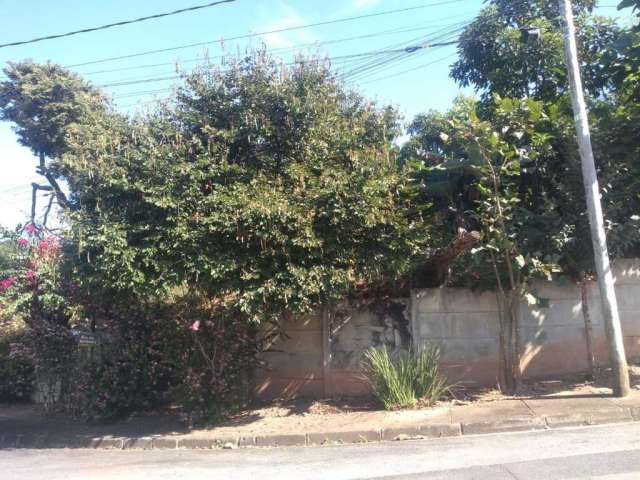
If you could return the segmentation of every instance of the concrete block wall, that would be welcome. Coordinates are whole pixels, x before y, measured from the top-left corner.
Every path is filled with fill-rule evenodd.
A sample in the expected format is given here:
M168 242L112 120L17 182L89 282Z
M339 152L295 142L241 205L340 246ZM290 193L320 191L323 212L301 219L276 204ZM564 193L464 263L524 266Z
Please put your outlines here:
M443 370L454 380L477 385L494 385L498 376L498 338L499 326L497 300L494 292L475 293L465 289L442 288L413 291L411 300L414 343L417 347L436 345L440 346ZM577 285L566 283L536 282L532 286L532 292L543 301L538 305L531 306L523 301L520 305L519 331L521 348L521 368L524 378L541 378L588 371L588 358L580 289ZM626 351L629 358L640 357L640 259L624 259L615 262L613 269ZM596 282L588 282L587 287L587 303L592 325L593 346L596 364L602 366L608 365L608 353L598 288Z
M371 346L386 345L390 348L407 348L402 339L408 332L413 346L419 348L431 345L440 346L442 368L451 380L474 385L495 386L498 377L499 319L495 292L473 292L467 289L439 288L412 291L411 299L394 299L395 311L405 310L399 321L376 309L359 309L341 305L339 314L319 315L285 323L285 333L263 356L266 366L256 372L254 392L261 398L308 396L319 397L359 394L368 392L360 370L362 353ZM569 283L537 282L532 287L533 294L545 301L532 307L521 301L520 309L521 369L525 378L542 378L588 371L584 320L579 286ZM614 276L626 350L629 358L640 357L640 259L623 259L614 263ZM608 365L608 354L597 284L590 282L587 286L587 303L591 318L595 359L599 366Z
M369 388L362 374L361 366L364 352L371 347L385 346L391 350L409 348L411 344L411 326L409 298L391 299L383 305L377 305L359 309L349 305L343 305L329 317L329 355L327 373L327 393L331 395L358 395L368 393Z
M493 292L476 293L466 289L450 288L414 290L411 297L412 310L412 327L414 334L414 346L419 349L436 346L440 349L442 368L449 377L456 381L472 379L478 383L487 384L494 382L498 371L498 337L499 329L497 299Z
M263 367L257 369L254 376L254 396L262 399L304 397L322 397L366 394L369 390L360 370L363 353L368 347L386 345L391 349L408 347L411 342L409 316L408 299L391 300L394 318L387 314L384 308L355 307L345 303L330 312L326 312L300 320L288 320L283 326L284 333L262 355Z
M286 321L283 327L283 332L261 356L263 366L254 372L253 387L254 397L262 399L279 398L308 397L320 398L324 396L323 361L323 340L322 315L313 315L303 319Z

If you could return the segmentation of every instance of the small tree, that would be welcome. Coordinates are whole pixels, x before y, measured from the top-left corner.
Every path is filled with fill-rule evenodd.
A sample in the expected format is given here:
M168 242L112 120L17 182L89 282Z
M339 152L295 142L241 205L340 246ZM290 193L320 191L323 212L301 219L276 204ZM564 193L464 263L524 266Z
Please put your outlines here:
M38 190L51 192L52 196L43 219L45 224L51 208L51 203L55 199L61 208L68 207L68 198L58 182L64 175L56 162L67 150L67 135L70 127L76 124L91 121L91 117L106 110L105 97L98 91L77 75L55 64L37 64L30 61L17 63L9 62L4 72L8 78L0 83L0 120L12 122L20 143L30 149L39 159L36 171L45 178L47 185L33 184L33 192L31 212L31 223L36 223L36 194Z
M559 269L557 263L559 257L552 242L561 240L561 231L555 230L560 224L554 205L546 198L547 205L532 204L531 192L523 186L523 174L533 168L551 152L549 135L545 133L544 124L547 120L542 104L533 100L496 99L493 121L482 121L472 110L465 120L453 119L454 138L463 142L467 159L477 170L477 180L473 183L479 195L473 210L467 213L475 218L482 230L482 245L472 250L472 264L488 262L493 272L493 283L497 292L500 328L500 387L508 392L513 392L518 386L520 378L520 354L522 347L519 336L519 309L522 300L535 304L537 300L528 287L529 281L537 276L549 277Z

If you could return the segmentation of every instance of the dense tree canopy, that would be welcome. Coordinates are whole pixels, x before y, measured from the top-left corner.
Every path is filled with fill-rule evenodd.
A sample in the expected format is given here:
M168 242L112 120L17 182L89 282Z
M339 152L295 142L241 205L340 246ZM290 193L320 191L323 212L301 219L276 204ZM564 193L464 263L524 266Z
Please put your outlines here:
M521 97L528 96L547 101L555 101L567 91L567 79L563 53L562 33L556 0L517 2L493 0L465 30L461 36L458 49L460 58L451 68L451 75L460 85L473 87L482 94L486 103L490 103L492 93L504 97ZM611 87L610 72L602 69L602 57L611 54L612 45L621 36L621 30L613 20L589 14L594 2L575 2L578 40L585 87L591 93L596 95ZM539 30L540 36L527 38L525 30L532 27Z
M12 122L20 143L32 150L35 155L43 154L48 157L59 157L66 149L67 145L65 135L69 126L79 122L86 122L94 109L104 109L103 95L80 77L55 64L38 64L28 61L20 63L9 63L3 71L8 78L0 83L0 119Z
M80 208L72 225L79 241L80 258L92 258L83 272L103 275L112 287L157 292L184 285L206 292L255 320L308 311L322 303L338 299L356 287L406 272L414 258L427 253L427 232L420 217L410 215L409 200L405 193L407 177L395 161L390 142L398 131L398 118L392 110L379 108L339 85L327 68L314 61L285 69L261 54L241 60L224 71L206 68L186 79L173 104L150 116L106 130L89 125L70 136L71 150L61 161L71 174Z

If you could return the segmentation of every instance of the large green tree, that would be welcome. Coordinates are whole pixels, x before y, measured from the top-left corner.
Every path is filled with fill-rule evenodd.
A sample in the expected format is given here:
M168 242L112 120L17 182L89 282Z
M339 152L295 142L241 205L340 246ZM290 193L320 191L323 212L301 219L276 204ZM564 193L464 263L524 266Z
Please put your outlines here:
M397 165L391 142L398 131L398 117L392 110L380 108L344 88L324 65L314 60L286 68L259 52L221 70L208 66L188 77L172 105L127 124L114 124L107 138L92 124L79 129L70 138L71 149L62 161L78 186L76 193L80 208L72 224L80 243L80 258L92 258L84 267L105 278L112 287L156 292L186 285L214 297L249 320L280 319L283 315L307 313L322 304L339 299L353 290L406 272L415 258L427 254L428 231L419 215L412 215L406 190L407 174Z
M461 85L471 86L481 93L485 103L490 104L492 94L517 98L527 96L546 101L554 101L567 92L568 84L564 62L562 33L556 0L516 1L490 0L475 20L462 32L458 49L460 58L451 68L451 77ZM575 3L578 42L585 87L593 95L601 94L611 87L610 72L602 69L602 56L611 53L610 48L621 34L621 30L613 20L591 14L595 1L588 0ZM528 29L538 29L539 37L527 33Z
M117 389L119 384L136 384L145 399L150 378L155 378L157 352L162 351L163 365L172 365L174 384L190 407L205 416L238 391L243 371L258 346L251 324L307 314L359 290L400 277L429 252L430 231L419 210L413 208L407 168L398 166L393 140L399 132L399 118L393 109L379 107L345 88L318 58L287 68L260 52L218 68L208 65L186 78L174 99L146 115L128 117L112 112L100 93L59 67L28 64L15 68L37 72L28 83L17 74L3 86L13 99L4 103L4 118L16 122L25 144L48 159L46 169L68 185L70 194L66 205L66 236L61 253L79 303L82 322L107 331L116 343L114 364L91 367L90 398L106 401L108 415L118 411L119 396L99 389ZM27 114L32 102L19 103L25 91L38 91L37 111ZM50 103L60 88L67 93L55 113ZM57 80L53 83L46 75L50 70ZM143 372L134 378L127 372Z

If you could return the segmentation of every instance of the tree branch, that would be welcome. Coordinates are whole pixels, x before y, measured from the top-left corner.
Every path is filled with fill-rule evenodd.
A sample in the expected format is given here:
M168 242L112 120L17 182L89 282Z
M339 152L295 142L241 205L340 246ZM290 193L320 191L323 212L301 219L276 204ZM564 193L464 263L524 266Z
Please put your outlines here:
M50 213L55 195L51 194L49 198L49 201L43 217L43 224L42 222L43 227L46 227L47 222L49 214Z
M37 173L45 177L49 183L51 187L55 193L56 199L61 208L66 208L68 201L66 196L60 187L57 181L52 173L48 169L46 166L44 153L41 152L39 158L40 162L37 168Z
M32 185L32 197L31 212L30 219L32 224L35 224L36 211L37 201L37 190L49 191L53 191L53 187L40 185L34 182Z

